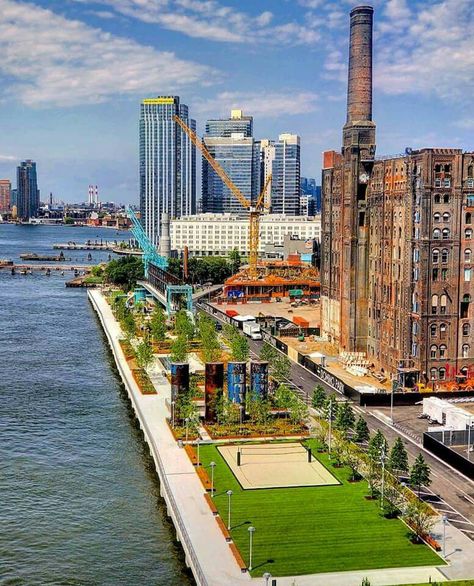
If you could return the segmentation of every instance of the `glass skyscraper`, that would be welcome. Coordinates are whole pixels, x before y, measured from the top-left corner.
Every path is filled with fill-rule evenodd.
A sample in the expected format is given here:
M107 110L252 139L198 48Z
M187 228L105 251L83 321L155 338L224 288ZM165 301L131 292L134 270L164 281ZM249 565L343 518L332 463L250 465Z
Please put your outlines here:
M26 220L30 218L36 217L39 209L40 199L40 193L37 184L37 178L36 163L30 160L26 160L17 167L17 190L16 194L17 216L22 219Z
M206 129L210 132L204 136L203 141L209 152L220 165L238 188L249 201L255 201L260 189L260 145L252 136L252 117L243 117L241 111L232 111L231 119L221 120L209 120L206 124ZM202 162L202 211L210 213L246 213L246 211L203 157Z
M271 212L279 214L300 215L300 140L299 136L290 134L281 134L278 141L276 141L271 145L274 149L274 157L272 163Z
M142 224L149 238L157 246L159 241L162 213L168 213L171 219L196 213L196 150L189 138L172 119L177 114L193 131L197 130L195 120L189 118L188 107L181 103L178 96L160 96L155 98L144 99L141 104L139 131L140 150L139 154L140 192L140 208Z

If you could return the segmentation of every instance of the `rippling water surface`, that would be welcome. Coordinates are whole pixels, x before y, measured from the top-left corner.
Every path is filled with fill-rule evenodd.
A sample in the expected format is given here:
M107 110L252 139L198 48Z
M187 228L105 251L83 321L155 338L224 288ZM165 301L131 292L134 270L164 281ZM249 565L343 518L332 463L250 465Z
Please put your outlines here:
M33 585L191 585L192 581L185 570L180 548L173 542L174 533L159 498L159 488L147 451L133 422L102 333L84 290L64 288L64 278L58 274L48 277L40 274L11 276L8 272L0 272L0 584ZM71 240L80 242L101 237L111 239L128 237L110 230L85 228L0 225L0 257L15 258L22 252L52 252L51 243ZM65 252L77 264L87 262L87 252ZM103 253L92 252L93 262L105 257Z

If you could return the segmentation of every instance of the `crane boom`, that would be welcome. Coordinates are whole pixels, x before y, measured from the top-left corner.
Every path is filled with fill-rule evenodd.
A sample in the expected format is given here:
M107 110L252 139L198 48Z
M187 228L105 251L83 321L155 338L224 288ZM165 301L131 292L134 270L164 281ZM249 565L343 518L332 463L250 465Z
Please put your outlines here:
M188 136L192 142L201 152L212 168L235 197L250 214L249 237L249 275L256 279L258 276L257 268L260 228L260 217L262 213L262 207L269 207L264 204L264 197L272 178L271 174L268 176L263 189L258 198L255 206L246 198L238 187L233 182L219 164L212 156L207 149L204 143L199 139L194 131L190 129L182 119L174 114L173 119Z

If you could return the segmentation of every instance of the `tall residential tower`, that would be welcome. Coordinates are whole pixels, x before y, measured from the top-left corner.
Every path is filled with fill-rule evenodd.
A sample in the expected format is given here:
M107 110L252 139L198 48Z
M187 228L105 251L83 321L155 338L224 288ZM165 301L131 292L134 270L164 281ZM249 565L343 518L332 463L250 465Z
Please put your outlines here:
M188 136L184 133L173 119L174 114L178 116L193 130L197 129L195 120L189 118L188 107L181 103L179 96L161 96L154 98L144 99L141 104L139 130L140 152L140 208L142 225L153 244L158 245L161 229L161 218L163 213L167 213L171 219L196 213L196 151Z
M37 183L37 178L36 163L30 160L26 160L17 167L17 192L16 196L17 204L17 214L19 218L26 220L30 218L36 217L39 209L40 199L40 194Z
M11 183L9 179L0 179L0 213L4 213L10 211L11 207Z

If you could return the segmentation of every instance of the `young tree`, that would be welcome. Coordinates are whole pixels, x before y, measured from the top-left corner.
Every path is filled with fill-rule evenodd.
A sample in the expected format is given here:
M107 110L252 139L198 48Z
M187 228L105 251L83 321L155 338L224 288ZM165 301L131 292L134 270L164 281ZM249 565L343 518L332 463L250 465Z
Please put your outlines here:
M408 454L403 442L401 438L398 436L390 452L388 463L388 467L391 472L397 473L408 472L409 468L408 463Z
M280 409L284 409L289 410L291 407L295 396L293 392L284 384L280 384L277 388L275 392L274 398L276 407Z
M335 421L339 407L339 402L338 404L336 393L332 393L327 399L323 408L323 416L327 421L331 420L333 422Z
M239 252L235 247L229 254L229 257L230 267L233 274L237 272L239 270L241 263L241 256Z
M371 437L368 443L368 448L367 453L370 459L377 463L380 463L383 452L387 453L388 444L386 438L380 430L377 430L374 436Z
M127 311L121 323L123 329L127 340L129 341L135 336L136 332L136 323L133 314L129 311Z
M289 409L289 413L291 422L295 425L302 423L308 418L308 408L306 404L297 396L293 394Z
M145 369L150 366L153 361L154 356L153 355L153 350L150 343L146 340L144 340L136 347L136 361L139 367Z
M250 352L249 343L247 337L240 334L236 334L230 342L230 346L232 354L232 360L240 362L247 362L249 358Z
M313 392L312 401L312 406L316 409L321 410L324 406L326 402L326 394L322 386L318 385L314 388Z
M410 484L417 487L418 491L418 496L420 496L421 488L422 485L427 486L431 485L431 480L430 476L431 472L429 466L425 461L421 452L417 457L410 471Z
M260 360L265 361L272 363L276 358L278 354L278 350L270 344L268 342L264 342L260 352Z
M362 581L361 586L371 586L371 584L368 578L366 576Z
M198 334L201 341L202 352L205 363L219 361L222 355L222 352L218 337L216 333L215 325L213 320L203 313L199 313L197 324Z
M280 352L279 352L275 359L269 363L269 370L274 379L278 381L286 380L289 378L291 371L291 362L289 358Z
M176 338L172 343L170 349L170 361L177 363L187 362L188 359L187 342L186 338L182 335Z
M175 322L175 331L178 337L183 336L187 341L191 340L194 336L195 328L193 323L185 310L181 310L176 313Z
M163 310L160 306L156 305L152 313L150 322L150 330L152 338L155 342L160 342L164 340L166 336L167 327L166 324L166 317Z
M365 442L369 440L370 434L368 426L364 418L361 415L357 421L356 428L356 434L354 439L357 443L361 443Z
M347 437L348 431L353 427L355 422L355 418L353 410L350 404L347 401L340 404L336 414L335 423L335 428L343 433L344 437Z
M418 541L429 533L433 527L436 521L436 514L430 506L423 502L417 499L413 499L409 504L405 513L404 517L407 523L413 530L418 540Z

